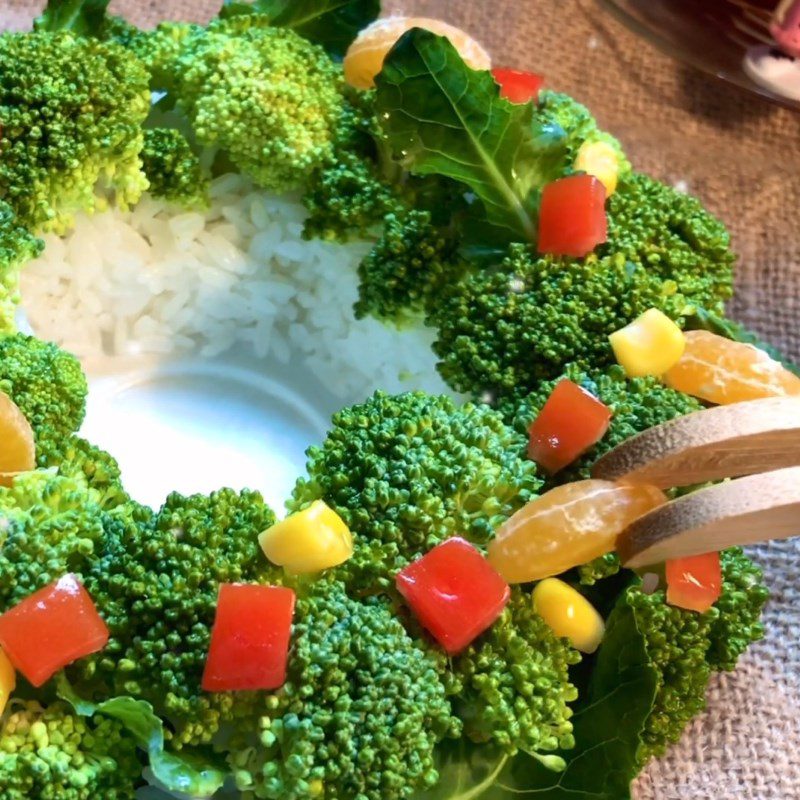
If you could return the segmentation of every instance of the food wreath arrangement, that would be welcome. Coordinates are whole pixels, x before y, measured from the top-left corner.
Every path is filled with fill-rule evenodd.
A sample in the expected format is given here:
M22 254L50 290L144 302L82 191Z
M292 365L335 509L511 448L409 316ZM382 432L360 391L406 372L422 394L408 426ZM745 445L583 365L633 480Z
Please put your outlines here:
M800 392L798 370L724 315L736 262L725 227L689 195L634 170L619 143L576 100L548 89L546 78L497 64L469 35L439 20L380 16L377 0L262 0L227 3L207 26L168 22L145 32L108 13L105 0L52 0L31 31L0 37L0 799L116 800L173 796L293 800L569 800L624 800L643 765L663 754L702 709L711 673L730 669L763 631L759 619L768 595L758 566L736 548L629 571L614 551L618 534L678 491L592 479L592 463L635 433L705 407ZM325 440L313 446L280 520L258 492L223 488L208 495L171 494L158 511L132 499L113 457L80 436L88 385L78 358L53 343L18 331L16 311L27 262L46 266L96 220L150 210L147 221L206 213L245 181L247 191L297 215L294 238L348 256L327 269L351 272L358 297L336 311L404 341L422 336L442 391L378 386L334 415ZM317 319L338 302L323 297L307 314Z

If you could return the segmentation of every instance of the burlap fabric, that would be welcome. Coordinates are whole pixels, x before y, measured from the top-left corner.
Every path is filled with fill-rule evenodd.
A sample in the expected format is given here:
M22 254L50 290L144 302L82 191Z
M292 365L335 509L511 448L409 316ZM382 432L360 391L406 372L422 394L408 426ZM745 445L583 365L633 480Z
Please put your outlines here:
M729 224L740 258L732 314L800 360L800 117L684 68L636 38L590 0L493 0L391 0L393 10L440 16L474 33L503 64L540 70L552 87L566 91L587 104L606 127L621 138L636 166L670 182L681 181ZM723 798L762 800L800 800L800 586L800 544L783 543L756 548L753 552L766 569L772 596L767 615L767 637L744 657L736 673L712 679L707 709L666 757L653 763L636 783L636 800L675 800ZM221 0L114 0L112 7L137 23L150 24L164 18L203 20L214 14ZM3 27L26 27L42 0L0 0Z

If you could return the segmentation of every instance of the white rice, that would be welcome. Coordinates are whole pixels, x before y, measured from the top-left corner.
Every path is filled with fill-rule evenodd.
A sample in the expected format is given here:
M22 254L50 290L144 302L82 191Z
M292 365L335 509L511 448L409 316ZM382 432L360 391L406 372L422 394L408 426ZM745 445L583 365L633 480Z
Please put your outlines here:
M431 350L432 332L424 329L397 331L371 319L356 321L352 311L358 284L356 266L371 245L363 241L345 245L300 239L305 212L297 197L265 194L240 175L227 175L216 180L211 188L212 204L207 211L187 212L146 196L132 211L113 210L90 217L80 216L73 231L63 238L47 234L44 255L24 269L22 284L25 311L37 335L54 341L84 359L138 355L218 357L231 348L249 347L263 360L295 364L312 371L345 404L360 401L378 387L394 393L416 387L433 392L448 391L435 371L436 360Z

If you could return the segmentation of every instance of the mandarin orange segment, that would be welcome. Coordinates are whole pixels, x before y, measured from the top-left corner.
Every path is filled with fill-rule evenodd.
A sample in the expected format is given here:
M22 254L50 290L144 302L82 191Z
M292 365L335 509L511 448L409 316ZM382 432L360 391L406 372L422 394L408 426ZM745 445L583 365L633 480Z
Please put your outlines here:
M664 376L664 381L672 388L714 404L720 405L777 396L800 395L800 379L763 351L753 345L732 341L724 337L705 331L690 331L685 334L686 345L682 357Z
M488 560L508 583L520 583L543 579L563 572L614 550L617 537L630 523L667 501L663 492L649 485L626 485L600 480L584 480L555 488L527 504L501 526L488 549Z
M33 432L29 423L15 403L5 394L0 391L0 476L5 475L0 481L0 485L8 485L13 478L13 473L29 471L35 468L35 449Z
M373 87L375 77L381 70L385 57L401 36L413 28L423 28L439 35L446 36L467 64L474 69L484 70L491 68L491 58L483 47L463 31L440 20L422 17L393 16L376 21L361 31L346 53L343 66L346 81L352 86L358 89L368 89Z

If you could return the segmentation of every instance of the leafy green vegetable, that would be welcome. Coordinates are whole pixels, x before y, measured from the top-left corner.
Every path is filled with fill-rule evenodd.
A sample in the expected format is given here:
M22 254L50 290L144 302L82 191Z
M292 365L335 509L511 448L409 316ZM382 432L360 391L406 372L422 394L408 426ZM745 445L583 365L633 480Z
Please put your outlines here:
M100 703L95 703L79 698L62 672L57 679L58 696L72 705L78 715L90 718L97 714L115 719L134 737L138 745L148 753L151 769L158 782L168 791L184 793L200 797L210 797L224 784L225 772L210 764L201 764L198 758L182 753L178 755L165 751L163 723L154 713L151 705L145 701L126 696L116 697Z
M652 708L656 691L657 675L647 656L644 637L639 630L632 610L626 604L619 604L609 618L605 637L592 673L586 701L578 707L574 717L575 750L559 752L566 764L562 772L553 771L553 762L523 754L509 760L500 750L484 745L472 745L465 741L440 745L438 749L440 780L435 787L421 795L419 800L509 800L525 798L540 800L627 800L630 796L630 784L638 771L637 753L644 724Z
M391 148L412 173L444 175L467 184L483 203L489 222L508 231L514 240L534 240L537 233L532 214L537 198L536 189L544 183L555 162L550 147L536 147L540 134L533 128L533 105L513 104L499 96L498 86L488 71L476 71L467 66L447 39L420 29L413 29L404 35L386 58L382 71L377 77L377 109Z
M109 0L49 0L43 13L34 21L34 30L51 32L65 30L69 30L78 35L83 36L96 34L106 17Z
M376 19L380 11L380 0L256 0L252 3L227 0L219 16L223 18L246 13L256 13L268 16L271 24L277 27L289 27L308 40L322 45L333 55L342 56L360 31Z

